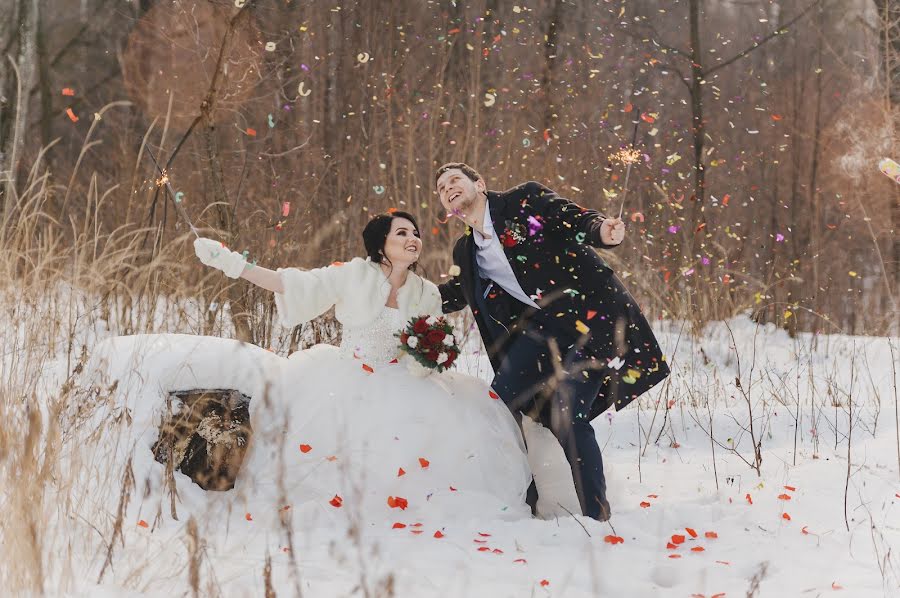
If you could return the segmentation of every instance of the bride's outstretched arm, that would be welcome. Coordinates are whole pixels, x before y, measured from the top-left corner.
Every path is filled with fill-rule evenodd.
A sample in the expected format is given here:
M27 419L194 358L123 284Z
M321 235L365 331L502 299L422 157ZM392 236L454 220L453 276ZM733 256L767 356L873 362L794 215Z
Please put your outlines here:
M240 277L260 287L276 293L284 293L284 286L280 275L278 272L255 265L247 265L243 270Z
M208 238L197 238L194 242L195 253L202 263L220 270L231 278L243 278L265 289L278 293L284 293L284 285L279 273L256 265L247 263L245 255L229 249L222 243Z

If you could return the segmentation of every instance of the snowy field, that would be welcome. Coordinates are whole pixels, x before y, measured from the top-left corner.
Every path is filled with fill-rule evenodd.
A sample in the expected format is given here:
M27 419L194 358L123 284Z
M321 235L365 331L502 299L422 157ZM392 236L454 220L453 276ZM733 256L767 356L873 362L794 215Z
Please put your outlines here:
M288 360L278 354L224 339L179 334L108 338L101 329L88 343L89 360L79 381L83 388L103 381L99 394L83 394L63 412L61 483L52 484L43 502L47 522L45 590L57 596L185 596L196 586L200 595L261 596L269 585L278 596L520 597L525 596L841 596L900 596L900 448L897 425L898 339L830 335L789 337L784 331L739 318L708 326L701 339L692 340L681 323L661 322L654 327L674 374L622 413L606 413L593 421L603 453L613 517L607 524L568 514L577 504L561 449L546 431L529 426L530 459L544 487L538 520L518 506L486 503L454 517L454 496L441 491L428 498L435 505L356 507L351 494L337 508L318 492L305 493L298 476L341 465L323 454L295 452L296 464L279 465L286 475L247 485L222 493L207 493L176 471L174 500L164 483L165 470L151 455L168 389L233 387L252 397L269 395L289 404L291 389L277 383L278 373ZM305 439L263 433L287 424L257 407L253 415L255 451L270 441L295 447ZM62 359L45 366L40 398L57 397L68 360ZM457 362L460 371L488 377L486 360L473 345ZM412 467L409 478L427 485L428 469ZM259 459L247 458L245 468L270 466Z

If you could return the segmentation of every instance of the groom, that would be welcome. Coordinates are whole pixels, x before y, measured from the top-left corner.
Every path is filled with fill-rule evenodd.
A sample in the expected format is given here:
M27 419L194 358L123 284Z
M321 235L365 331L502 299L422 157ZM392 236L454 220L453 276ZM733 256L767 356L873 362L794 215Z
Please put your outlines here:
M584 209L536 182L525 183L504 192L487 191L483 177L466 163L447 163L435 172L435 187L444 208L467 224L466 233L454 244L453 259L460 272L440 287L444 314L471 307L495 373L492 387L521 423L521 411L530 414L551 430L562 446L570 464L583 515L605 522L610 517L601 453L590 422L609 407L622 408L667 377L670 370L649 325L635 301L607 263L592 248L613 248L623 241L625 224L619 219L606 219L596 211ZM533 481L526 498L534 510L537 496Z

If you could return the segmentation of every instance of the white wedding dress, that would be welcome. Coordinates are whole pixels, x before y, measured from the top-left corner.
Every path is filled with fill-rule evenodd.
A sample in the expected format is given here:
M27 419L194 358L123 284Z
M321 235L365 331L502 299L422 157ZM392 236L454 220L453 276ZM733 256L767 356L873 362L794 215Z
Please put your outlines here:
M395 336L405 325L398 310L387 307L365 327L344 326L341 346L320 345L292 354L282 368L281 390L250 404L254 438L239 485L242 490L271 496L274 489L307 525L333 525L340 516L373 522L408 521L433 515L456 519L529 517L531 512L523 500L531 475L520 431L509 411L481 379L451 371L421 377L409 372L406 359L400 359L399 341Z

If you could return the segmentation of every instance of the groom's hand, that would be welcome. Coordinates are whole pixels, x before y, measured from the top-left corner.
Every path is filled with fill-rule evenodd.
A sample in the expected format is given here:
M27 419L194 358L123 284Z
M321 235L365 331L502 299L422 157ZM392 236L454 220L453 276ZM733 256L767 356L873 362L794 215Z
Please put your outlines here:
M619 218L607 218L601 223L600 234L601 241L607 245L618 245L624 240L625 228L624 222Z

